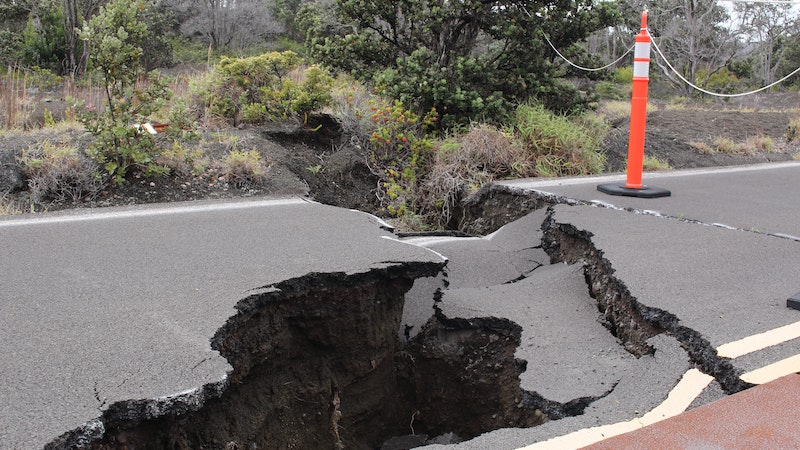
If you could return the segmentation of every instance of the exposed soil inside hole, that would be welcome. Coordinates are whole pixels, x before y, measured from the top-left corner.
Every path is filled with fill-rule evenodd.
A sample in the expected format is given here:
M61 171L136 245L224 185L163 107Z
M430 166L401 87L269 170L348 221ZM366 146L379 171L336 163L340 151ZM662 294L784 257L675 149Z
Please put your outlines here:
M499 427L527 427L548 420L519 387L519 373L525 367L513 358L521 328L507 320L449 321L434 317L408 345L403 345L398 335L405 293L417 277L433 275L442 268L442 264L412 263L356 274L312 274L268 287L237 304L238 313L216 334L211 344L234 366L227 380L181 398L129 401L112 404L97 423L63 435L47 448L71 448L80 443L96 449L125 448L217 449L224 448L377 448L410 437L419 445L429 442L456 442Z

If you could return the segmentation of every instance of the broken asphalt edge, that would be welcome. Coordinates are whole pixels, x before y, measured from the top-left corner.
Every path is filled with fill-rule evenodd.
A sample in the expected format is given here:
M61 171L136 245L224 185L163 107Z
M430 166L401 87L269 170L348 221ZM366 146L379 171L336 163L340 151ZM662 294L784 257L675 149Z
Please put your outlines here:
M226 321L211 339L211 347L227 359L232 368L222 380L163 397L147 399L134 399L119 401L108 406L101 415L55 438L45 446L45 450L62 450L88 447L105 436L108 429L122 423L157 419L169 416L176 417L200 410L210 401L222 397L231 383L244 378L250 369L237 354L248 349L234 349L229 341L237 328L250 317L272 304L289 301L298 291L312 289L324 289L334 281L345 286L378 276L387 279L405 278L412 282L416 278L436 276L446 265L446 261L438 262L420 262L386 263L382 266L364 272L348 273L341 272L327 273L311 273L256 289L257 293L251 295L238 302L234 308L238 311Z
M552 218L554 205L599 207L700 225L718 227L740 231L753 232L716 223L707 223L682 217L675 217L648 210L621 207L603 202L581 200L534 189L491 183L484 186L477 192L463 202L459 230L470 233L483 234L494 231L503 225L536 210L547 208L549 213L542 226L544 237L543 247L554 263L561 261L573 263L583 260L591 295L606 312L607 326L634 354L645 354L654 351L646 343L647 339L657 334L665 333L678 340L691 359L703 372L715 377L726 393L732 394L753 386L739 379L741 371L735 368L729 359L720 357L709 341L696 331L680 324L680 319L669 312L643 305L632 295L623 281L616 278L610 261L604 258L602 250L597 248L592 241L592 233L587 230L579 230L567 223L557 224ZM573 248L577 245L583 247L585 255L578 255L570 259L559 254L561 246ZM633 327L626 327L623 317L642 328L639 338L631 341ZM506 213L490 215L486 212L504 205L507 209ZM792 236L769 233L765 235L783 239L798 240ZM609 300L620 308L608 309Z

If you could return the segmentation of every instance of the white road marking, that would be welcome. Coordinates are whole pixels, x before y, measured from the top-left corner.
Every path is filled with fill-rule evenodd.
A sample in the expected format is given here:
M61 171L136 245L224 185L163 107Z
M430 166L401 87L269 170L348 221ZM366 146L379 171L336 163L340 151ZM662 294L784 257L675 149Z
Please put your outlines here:
M714 378L701 372L697 369L688 370L679 382L669 393L666 400L643 416L629 421L584 429L525 447L519 450L553 449L576 449L656 423L684 412L711 382ZM721 345L717 348L718 356L734 359L750 353L780 344L800 337L800 322L791 324ZM744 374L740 377L743 381L754 384L763 384L792 373L800 373L800 355L796 355Z
M787 375L800 372L800 355L796 355L744 374L740 377L743 381L754 384L764 384Z
M73 210L66 214L46 215L36 215L25 217L13 216L7 219L0 220L0 228L6 227L40 225L45 224L59 224L76 222L161 216L214 211L237 210L262 207L315 203L298 197L271 199L253 201L239 201L217 202L212 203L202 202L195 204L183 204L179 206L168 206L136 205L133 209L103 208L88 210Z

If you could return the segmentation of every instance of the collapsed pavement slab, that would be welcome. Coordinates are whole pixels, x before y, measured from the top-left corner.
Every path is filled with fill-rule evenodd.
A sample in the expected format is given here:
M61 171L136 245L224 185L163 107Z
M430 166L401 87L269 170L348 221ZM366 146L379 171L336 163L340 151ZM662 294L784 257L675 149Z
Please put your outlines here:
M565 240L583 240L599 252L598 256L608 261L613 271L613 277L623 282L634 298L644 307L652 309L654 314L666 313L664 320L679 320L681 325L699 331L714 347L739 339L798 321L800 314L785 307L785 292L791 291L800 277L800 266L786 263L800 258L800 243L772 236L626 212L612 209L587 206L557 206L553 209L552 222L549 227L553 244L561 246L560 252L566 259L586 257L575 252L574 242L565 246Z
M541 262L551 259L540 247L542 223L547 216L547 210L538 210L483 238L414 239L448 257L448 279L457 279L443 287L440 300L435 304L438 320L455 323L484 323L502 319L520 327L520 341L513 355L525 365L519 376L520 387L527 392L528 400L521 402L541 408L552 420L531 428L500 428L456 445L455 448L514 448L550 438L582 428L635 418L663 401L669 391L690 367L688 357L676 340L661 335L651 339L653 354L638 357L626 351L616 338L601 324L596 303L590 296L582 264L542 265L515 282L507 283L508 274L497 261L499 255L509 256L519 251L530 236L537 236L536 249L544 256L536 258Z
M644 351L641 340L665 331L680 341L695 363L705 372L714 376L726 392L733 393L748 387L749 381L741 376L745 369L737 361L717 352L717 348L763 333L798 323L800 316L785 307L783 297L800 276L800 267L784 263L800 257L800 242L774 236L592 206L555 206L545 230L545 248L565 261L584 260L588 264L587 277L609 325L630 346ZM759 359L759 367L774 363L771 350L749 355ZM790 354L796 354L797 343L785 347Z
M406 306L404 313L402 332L409 338L417 334L421 326L434 315L434 298L438 296L437 291L466 287L483 287L513 282L524 278L543 265L549 264L549 257L541 247L541 225L544 220L546 211L542 211L528 215L506 225L490 235L483 237L420 236L402 238L403 242L428 248L442 255L448 260L446 270L434 279L418 279L412 289L406 296Z
M421 448L427 450L474 450L491 448L501 450L511 450L524 448L528 446L545 449L552 448L571 448L562 444L549 444L548 440L560 438L576 431L633 420L641 417L664 401L671 390L692 365L677 340L662 335L651 338L648 342L655 350L653 356L644 356L634 360L631 366L626 369L613 391L591 403L582 414L549 421L534 427L524 428L501 428L484 433L472 439L453 445L429 445Z
M592 400L602 397L610 392L637 358L626 351L599 321L597 309L588 292L582 265L555 264L538 269L529 277L516 283L480 288L448 289L437 307L445 317L467 319L486 317L500 317L513 321L522 327L522 340L514 356L526 362L526 370L519 376L522 389L536 393L548 400L565 405L574 401L584 404L575 408L581 409Z

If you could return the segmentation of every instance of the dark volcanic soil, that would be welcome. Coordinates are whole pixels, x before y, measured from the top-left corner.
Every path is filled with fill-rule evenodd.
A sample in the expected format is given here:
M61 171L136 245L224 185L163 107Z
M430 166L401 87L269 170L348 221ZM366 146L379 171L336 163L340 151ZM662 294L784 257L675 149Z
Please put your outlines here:
M645 155L651 155L669 163L674 169L760 163L792 159L800 148L797 143L792 144L786 143L786 130L791 119L798 116L798 113L721 110L707 109L685 109L679 110L658 109L649 112L646 126ZM737 144L744 143L749 138L761 138L768 137L773 140L774 148L772 152L760 152L731 154L727 153L704 153L691 145L693 143L704 143L712 146L716 138L727 138ZM622 171L626 168L629 122L625 120L611 132L604 145L608 158L609 172Z

